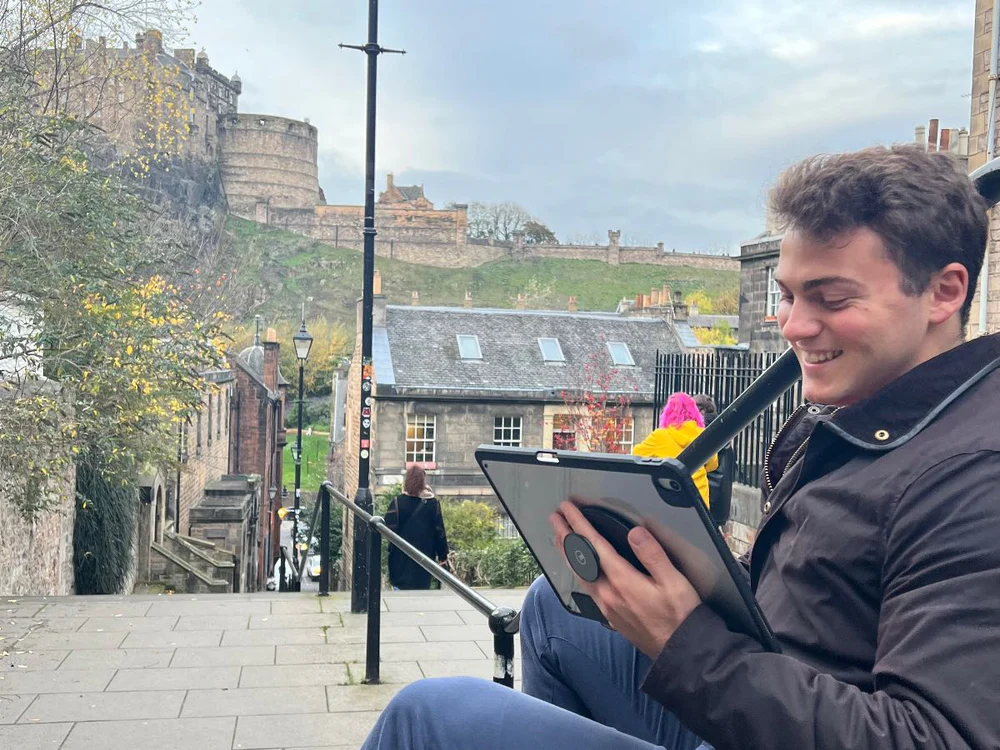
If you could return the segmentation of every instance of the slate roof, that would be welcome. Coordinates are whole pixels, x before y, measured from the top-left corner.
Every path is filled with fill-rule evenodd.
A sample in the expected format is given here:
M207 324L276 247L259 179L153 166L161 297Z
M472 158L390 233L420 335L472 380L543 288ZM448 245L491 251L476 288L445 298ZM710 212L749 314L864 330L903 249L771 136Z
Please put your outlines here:
M733 315L697 314L688 316L687 321L692 328L711 328L718 323L722 323L732 329L737 329L739 324L739 315Z
M414 185L409 186L395 186L407 201L414 201L424 197L424 191L422 186Z
M584 365L595 350L608 357L607 365L612 366L605 342L625 342L637 366L622 369L648 399L652 395L656 351L673 352L684 351L673 325L661 319L623 317L613 313L583 313L405 306L388 305L386 312L386 327L373 330L373 360L378 393L428 391L552 398L561 390L582 386ZM543 337L558 338L566 361L562 364L545 364L537 339ZM482 353L482 360L462 360L459 355L457 337L460 333L477 335Z

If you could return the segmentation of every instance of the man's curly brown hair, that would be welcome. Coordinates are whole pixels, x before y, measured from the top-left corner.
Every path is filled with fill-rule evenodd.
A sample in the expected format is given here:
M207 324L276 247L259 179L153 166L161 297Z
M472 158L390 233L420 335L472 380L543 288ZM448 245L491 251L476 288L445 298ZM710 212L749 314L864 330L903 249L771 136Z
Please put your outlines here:
M928 152L913 144L888 147L874 147L850 153L814 156L791 167L780 176L769 197L770 208L783 229L794 229L822 242L864 226L880 236L891 259L901 271L903 292L912 296L926 291L931 275L953 261L962 264L969 273L969 289L961 313L962 326L966 324L984 258L988 232L987 204L949 153Z

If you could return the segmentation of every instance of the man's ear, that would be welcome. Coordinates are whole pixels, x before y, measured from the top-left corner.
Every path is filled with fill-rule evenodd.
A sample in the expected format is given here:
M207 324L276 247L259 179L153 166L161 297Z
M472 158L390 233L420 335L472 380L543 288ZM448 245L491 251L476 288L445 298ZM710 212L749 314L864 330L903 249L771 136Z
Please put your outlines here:
M952 316L959 313L966 300L969 286L969 275L965 266L959 263L950 263L931 276L927 291L929 302L929 318L931 323L938 324L944 323Z

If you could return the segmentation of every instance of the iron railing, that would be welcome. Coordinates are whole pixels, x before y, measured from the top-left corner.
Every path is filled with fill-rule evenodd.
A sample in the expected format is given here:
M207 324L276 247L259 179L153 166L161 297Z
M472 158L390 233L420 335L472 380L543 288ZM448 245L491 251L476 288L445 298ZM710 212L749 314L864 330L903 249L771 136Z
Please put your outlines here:
M725 350L682 354L657 352L655 371L653 429L657 426L659 412L671 393L682 391L691 395L708 394L714 399L720 412L732 404L759 376L779 359L780 354ZM733 444L736 460L735 481L755 487L759 486L767 448L781 426L802 402L801 381L796 381L771 404L762 410L754 420L734 438Z
M365 524L368 566L367 596L366 683L375 684L380 681L380 619L382 538L383 536L444 585L451 589L487 619L489 627L494 636L494 682L513 688L514 637L519 631L520 613L509 607L498 606L443 568L385 525L384 518L370 514L334 488L330 482L324 482L320 487L318 500L322 506L322 524L320 596L328 596L330 563L329 546L329 506L331 497L343 505ZM366 585L358 581L352 581L353 586Z

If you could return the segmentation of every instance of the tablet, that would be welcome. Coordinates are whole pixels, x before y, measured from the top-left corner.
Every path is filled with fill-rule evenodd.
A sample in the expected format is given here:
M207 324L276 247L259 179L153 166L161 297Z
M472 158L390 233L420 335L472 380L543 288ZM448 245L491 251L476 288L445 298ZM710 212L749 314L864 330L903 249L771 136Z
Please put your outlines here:
M607 624L593 600L583 592L579 578L598 575L599 562L591 544L577 536L564 550L557 547L549 518L564 500L571 500L622 555L641 570L625 538L629 528L640 524L649 530L706 603L723 618L731 630L751 636L771 651L781 651L750 589L748 577L732 555L684 465L675 459L520 448L507 448L484 445L476 450L476 459L499 500L567 611Z

